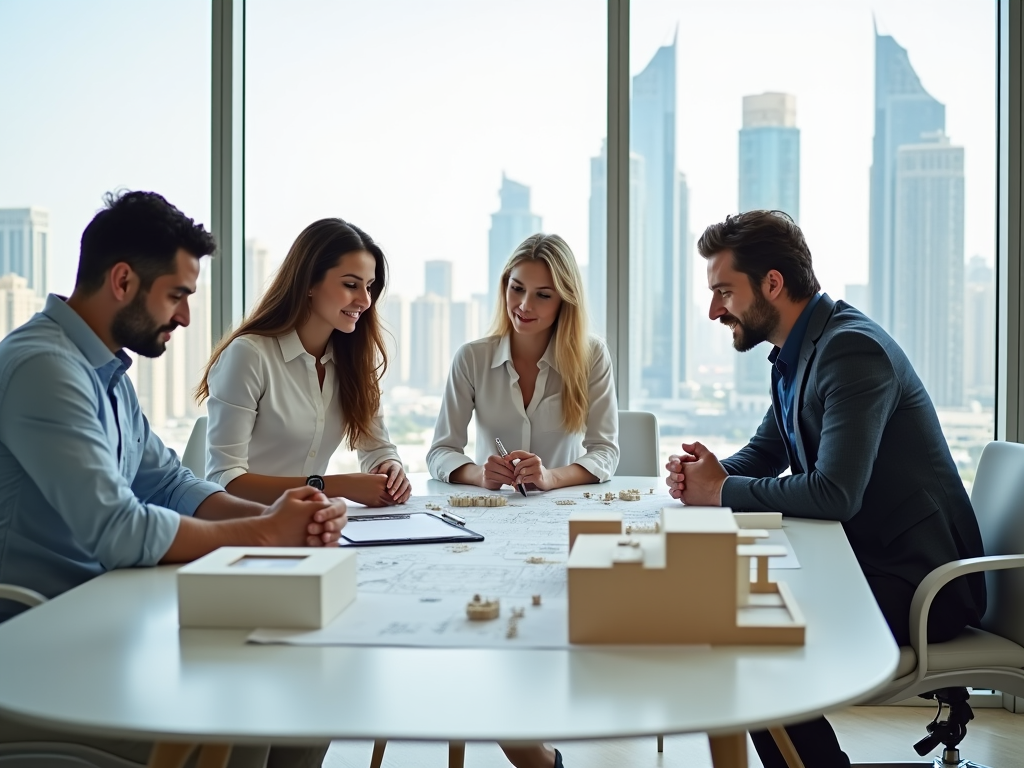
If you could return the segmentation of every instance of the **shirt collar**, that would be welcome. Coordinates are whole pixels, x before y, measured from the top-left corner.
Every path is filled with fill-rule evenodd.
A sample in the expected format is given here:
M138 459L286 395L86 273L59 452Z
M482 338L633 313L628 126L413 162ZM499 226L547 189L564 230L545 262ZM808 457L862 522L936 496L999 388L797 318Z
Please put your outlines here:
M66 304L66 298L55 294L49 294L42 312L59 326L68 338L80 351L90 365L105 384L108 390L117 383L132 364L131 358L122 349L113 354L98 336L79 314Z
M776 356L774 363L784 377L790 379L795 373L801 349L811 316L816 305L821 298L821 294L815 294L804 308L789 334L783 346Z
M295 329L283 335L277 337L284 361L289 362L300 356L307 353L300 340ZM325 353L320 359L320 363L325 363L333 360L333 344L328 343Z
M506 334L501 337L492 355L491 368L496 368L502 366L507 362L511 361L510 334ZM544 353L537 364L545 364L560 373L556 364L555 347L555 342L556 334L552 334L550 341Z

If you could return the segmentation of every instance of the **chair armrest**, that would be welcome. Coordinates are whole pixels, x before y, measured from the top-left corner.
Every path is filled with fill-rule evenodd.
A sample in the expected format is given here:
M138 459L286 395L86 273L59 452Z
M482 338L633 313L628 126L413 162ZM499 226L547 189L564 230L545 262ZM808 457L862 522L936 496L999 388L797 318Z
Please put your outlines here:
M927 671L928 640L927 635L927 625L931 604L941 588L954 579L967 574L985 571L1024 568L1024 554L1020 555L1005 555L960 559L946 563L932 570L924 579L915 591L910 608L910 633L911 645L917 655L917 665L915 682L922 680Z
M9 600L23 604L31 608L39 605L47 601L47 598L38 592L25 588L7 584L0 584L0 599L4 599Z

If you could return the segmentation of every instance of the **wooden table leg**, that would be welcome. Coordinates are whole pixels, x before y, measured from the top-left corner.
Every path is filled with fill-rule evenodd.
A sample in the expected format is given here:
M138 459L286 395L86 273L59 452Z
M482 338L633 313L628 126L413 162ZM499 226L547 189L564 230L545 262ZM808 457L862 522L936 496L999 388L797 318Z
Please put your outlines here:
M713 768L747 768L747 755L746 732L723 736L708 736L711 753Z
M370 768L381 768L387 743L387 740L375 740L373 744L373 749L371 759Z
M196 745L183 743L155 743L151 752L147 768L182 768L186 760L192 752Z
M226 768L232 751L232 745L228 744L204 744L200 748L196 764L196 768Z
M449 742L449 760L448 764L449 768L464 768L465 752L465 742L454 742Z
M785 728L781 727L777 727L768 729L784 759L785 759L788 768L804 768L804 764Z

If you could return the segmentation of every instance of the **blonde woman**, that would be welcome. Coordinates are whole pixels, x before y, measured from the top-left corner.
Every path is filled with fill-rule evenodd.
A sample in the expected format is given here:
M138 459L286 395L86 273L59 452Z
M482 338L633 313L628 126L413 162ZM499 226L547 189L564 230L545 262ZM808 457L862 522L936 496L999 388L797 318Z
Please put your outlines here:
M505 485L524 484L540 490L609 481L619 461L617 407L610 356L603 342L588 334L581 275L569 246L557 235L533 234L512 253L501 275L496 319L489 336L463 345L455 354L427 462L430 473L438 480L497 489ZM477 433L475 462L465 454L468 424L475 411ZM500 438L510 455L498 456L494 438Z
M383 251L366 232L340 219L322 219L308 226L296 239L269 288L251 315L215 349L196 394L201 401L209 397L207 477L237 496L265 503L290 487L312 485L331 497L340 496L372 507L404 503L410 495L410 485L394 445L390 441L380 410L380 381L388 362L375 304L385 289L387 266ZM330 458L343 440L358 452L362 473L324 475Z

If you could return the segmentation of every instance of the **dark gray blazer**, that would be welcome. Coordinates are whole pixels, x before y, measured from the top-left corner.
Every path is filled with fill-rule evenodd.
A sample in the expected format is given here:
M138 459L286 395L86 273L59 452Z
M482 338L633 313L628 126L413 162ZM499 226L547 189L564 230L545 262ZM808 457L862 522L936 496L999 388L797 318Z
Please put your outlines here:
M865 575L900 578L915 588L932 569L954 559L984 555L977 520L942 433L933 404L904 352L881 327L851 306L823 295L812 313L801 348L795 379L796 451L791 451L782 429L777 391L772 386L773 405L748 445L722 463L730 475L722 490L722 504L737 510L771 510L795 517L841 521ZM980 574L956 580L947 590L974 624L984 614L986 601L984 577ZM789 466L793 475L778 477Z

